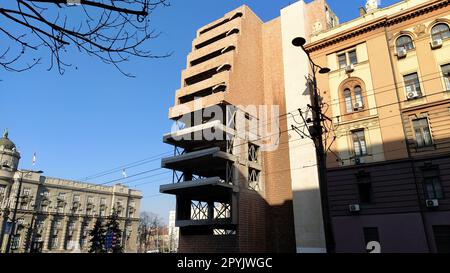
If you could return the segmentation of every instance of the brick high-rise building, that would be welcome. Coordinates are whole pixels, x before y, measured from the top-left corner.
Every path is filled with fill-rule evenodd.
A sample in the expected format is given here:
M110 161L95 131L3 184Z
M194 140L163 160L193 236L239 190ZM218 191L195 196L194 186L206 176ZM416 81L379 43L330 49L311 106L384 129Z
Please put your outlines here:
M317 0L307 4L300 1L282 11L281 16L264 24L248 7L243 6L227 14L223 17L199 29L192 45L192 50L187 59L187 67L182 73L181 87L176 93L175 106L169 110L169 117L179 125L177 131L164 135L164 142L176 147L174 156L162 160L162 167L174 170L174 183L161 186L161 192L175 195L177 199L176 224L180 229L179 252L295 252L296 248L305 251L323 251L323 233L321 227L320 198L315 191L301 193L301 199L296 192L297 202L305 198L312 201L311 207L298 206L294 213L291 166L299 161L291 159L286 106L294 108L295 99L289 100L301 91L293 89L285 77L286 60L290 56L282 54L287 44L296 34L314 33L334 27L339 21L323 0ZM307 177L312 181L310 187L317 186L317 179ZM267 113L261 110L258 106L269 106ZM294 215L298 215L299 222L294 221Z

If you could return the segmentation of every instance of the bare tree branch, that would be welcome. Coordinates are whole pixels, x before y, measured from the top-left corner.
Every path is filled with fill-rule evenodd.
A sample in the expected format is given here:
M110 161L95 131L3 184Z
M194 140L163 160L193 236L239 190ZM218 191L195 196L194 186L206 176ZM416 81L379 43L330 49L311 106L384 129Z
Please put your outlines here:
M70 65L63 60L74 50L99 59L105 63L113 65L123 74L127 76L133 76L121 68L122 63L129 61L131 57L152 58L163 58L171 54L154 55L147 47L147 41L157 38L159 34L150 28L150 16L157 7L169 5L168 0L11 0L0 3L0 38L2 42L0 46L0 66L9 71L23 71L31 68L40 63L42 57L37 57L46 48L50 54L49 71L56 66L62 75Z

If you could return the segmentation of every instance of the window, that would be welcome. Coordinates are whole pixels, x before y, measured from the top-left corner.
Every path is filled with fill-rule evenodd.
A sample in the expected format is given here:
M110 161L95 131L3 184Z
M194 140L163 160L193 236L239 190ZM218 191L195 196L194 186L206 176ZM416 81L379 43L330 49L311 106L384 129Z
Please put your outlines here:
M52 249L54 249L58 247L58 237L54 237L51 239L51 243L50 245Z
M409 51L410 50L414 49L414 45L411 37L407 35L403 35L399 37L396 42L397 53L399 53L403 50Z
M64 207L62 206L58 206L57 208L57 212L60 213L64 213Z
M80 202L81 198L80 195L74 195L73 198L73 202Z
M433 226L433 231L437 249L438 253L450 253L450 226L446 225L448 226Z
M441 66L441 69L443 74L445 85L445 90L450 91L450 64L446 64L446 65Z
M351 50L353 51L349 51L348 54L350 64L357 64L358 62L356 50Z
M372 203L372 187L370 174L364 172L362 173L357 174L358 190L361 205L362 204L368 204Z
M346 113L350 113L362 111L364 108L364 104L363 91L359 81L353 81L353 82L344 86L345 88L343 92L343 101L345 104L345 109ZM341 110L344 111L344 109Z
M348 64L352 64L354 65L358 63L357 53L356 49L354 49L344 53L338 54L338 59L339 67L340 69L345 68Z
M380 242L379 231L377 227L367 227L363 229L365 244L364 248L371 242Z
M53 221L52 225L53 223L53 229L59 229L61 226L61 222L59 221Z
M49 198L50 194L49 191L43 191L42 194L44 197Z
M102 205L106 205L107 201L106 202L106 198L101 198L100 203Z
M340 54L339 56L338 54L339 68L345 68L347 65L346 54Z
M365 138L365 131L363 130L356 130L358 131L353 131L352 134L353 143L354 151L356 157L361 157L367 155L367 148Z
M44 221L43 220L39 220L38 222L37 220L36 226L39 230L39 228L44 228Z
M48 204L46 203L42 203L41 206L41 211L46 212L48 212Z
M351 93L350 89L345 89L344 92L345 105L347 113L352 113L353 111L353 105Z
M64 193L60 192L59 194L58 192L58 199L61 200L65 200L66 196L66 193Z
M87 198L87 203L90 204L94 204L94 197L90 196Z
M99 216L103 217L106 216L106 210L104 206L101 206L99 212Z
M76 222L69 222L68 228L69 230L69 232L73 232L74 231L76 226L75 223Z
M354 90L355 98L355 108L357 108L359 109L363 107L363 101L362 94L362 90L360 86L356 86Z
M86 246L87 240L83 238L83 239L80 240L80 248L84 248Z
M23 191L23 195L26 196L30 196L31 194L31 188L24 188Z
M11 245L11 249L15 250L19 248L20 246L21 236L19 235L13 235Z
M441 23L434 26L431 31L433 41L442 40L446 40L444 39L450 38L450 29L448 25L444 23Z
M413 74L405 75L404 78L405 88L408 100L415 99L423 96L422 95L419 79L417 73L411 73Z
M440 182L439 177L430 177L424 179L424 182L426 189L427 198L430 199L442 199L443 197L443 192L442 187Z
M416 144L418 148L432 146L433 144L432 138L428 121L428 118L424 117L426 118L421 118L413 120L412 122L416 140Z
M423 170L424 183L426 198L429 199L440 199L444 198L444 195L442 187L440 180L439 169L436 167L433 167Z

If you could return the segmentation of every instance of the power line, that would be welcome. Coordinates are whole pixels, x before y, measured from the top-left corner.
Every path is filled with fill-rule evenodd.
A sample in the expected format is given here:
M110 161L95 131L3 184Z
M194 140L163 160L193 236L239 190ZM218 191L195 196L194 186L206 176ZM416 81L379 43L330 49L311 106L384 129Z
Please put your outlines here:
M160 157L171 153L173 151L170 151L156 155L150 157L130 163L122 165L117 167L88 176L84 178L79 179L77 180L82 180L84 179L85 181L101 177L120 171L124 169L128 169L132 168L153 162L158 160L162 158Z

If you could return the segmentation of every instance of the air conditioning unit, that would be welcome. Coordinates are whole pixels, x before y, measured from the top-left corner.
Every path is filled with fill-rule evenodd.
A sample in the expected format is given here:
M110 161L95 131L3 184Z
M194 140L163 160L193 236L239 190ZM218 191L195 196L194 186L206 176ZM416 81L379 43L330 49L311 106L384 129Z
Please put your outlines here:
M351 63L349 66L348 64L345 68L345 72L348 74L353 72L354 71L354 67Z
M402 49L398 49L397 53L397 57L400 59L401 58L403 58L407 56L407 50L404 48L400 48Z
M434 208L439 207L439 201L436 199L428 199L430 200L426 200L426 206L429 208Z
M444 42L440 39L438 39L431 42L431 48L433 49L437 49L442 47L443 43Z
M420 95L417 91L413 90L415 91L408 91L407 94L407 99L410 100L415 99L420 97Z
M352 212L360 212L361 208L360 210L360 205L358 204L352 204L350 205L349 206L349 211Z
M355 103L354 107L354 111L360 111L364 107L362 103Z

